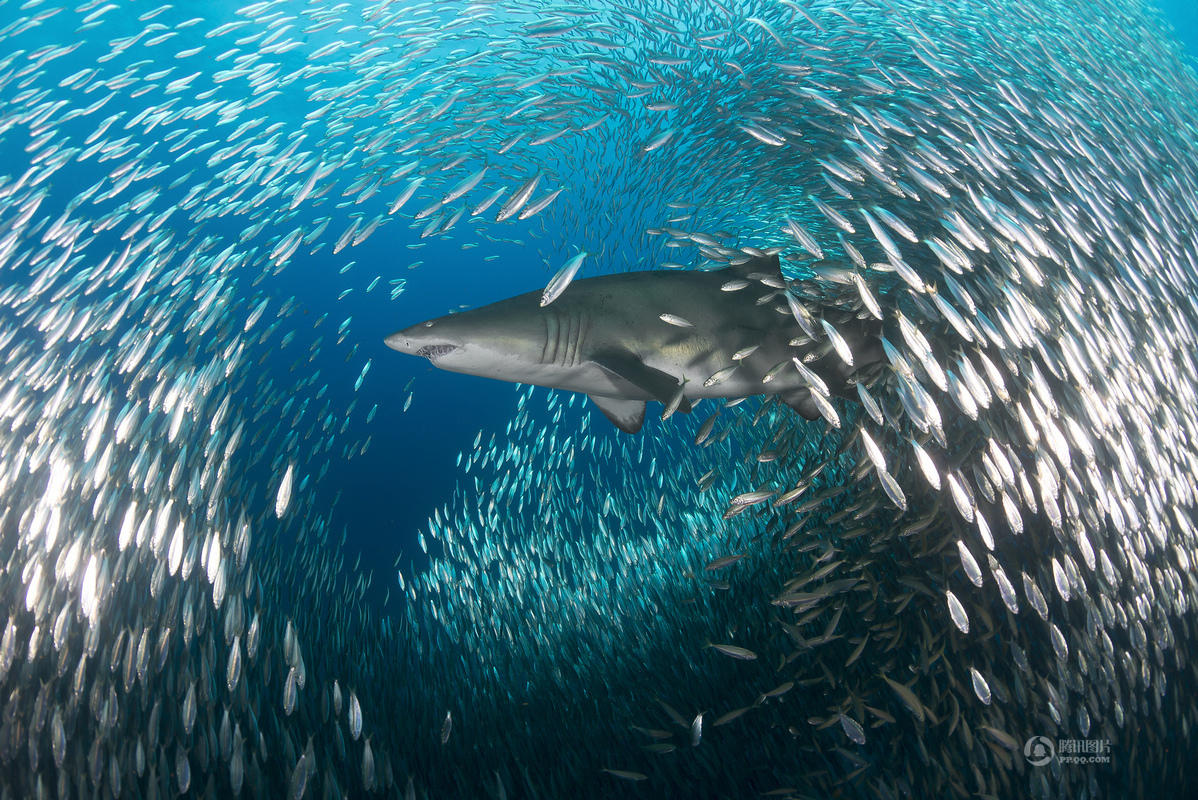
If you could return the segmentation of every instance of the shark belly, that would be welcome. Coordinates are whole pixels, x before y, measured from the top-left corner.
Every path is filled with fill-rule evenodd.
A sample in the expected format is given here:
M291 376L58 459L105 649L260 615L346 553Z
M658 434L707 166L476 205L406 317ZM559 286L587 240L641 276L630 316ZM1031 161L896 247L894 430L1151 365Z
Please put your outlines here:
M591 395L643 401L654 399L651 394L628 381L590 361L585 361L576 366L566 367L546 365L529 369L524 383Z
M749 356L737 361L732 358L733 353L723 348L684 359L668 357L665 353L656 353L646 359L646 364L673 376L685 387L684 391L687 398L693 400L705 398L733 398L765 394L784 393L804 386L796 370L790 363L791 356L799 354L799 350L786 345L767 342ZM768 382L763 380L772 370L774 374ZM736 367L728 374L730 367Z

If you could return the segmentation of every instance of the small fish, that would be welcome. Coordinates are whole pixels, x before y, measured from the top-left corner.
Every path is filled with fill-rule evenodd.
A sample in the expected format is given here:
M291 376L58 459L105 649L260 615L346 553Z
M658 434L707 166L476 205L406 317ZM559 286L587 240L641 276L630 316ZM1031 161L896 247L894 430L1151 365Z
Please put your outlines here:
M588 253L580 252L567 261L565 265L555 274L546 287L540 300L540 306L544 307L550 304L562 294L572 281L579 270Z
M823 394L818 391L810 391L809 396L819 412L826 422L834 428L839 429L841 424L839 416L827 398ZM880 473L880 477L885 474L887 473Z
M851 235L856 232L855 228L850 221L839 212L812 194L809 198L819 211L830 221L844 232Z
M908 442L911 446L916 456L917 463L920 468L922 474L934 491L939 491L941 487L941 481L939 473L935 464L924 448L919 445L914 439L909 439Z
M978 587L982 587L983 579L981 569L973 555L964 541L958 540L958 552L962 567L971 583Z
M892 262L902 262L902 253L897 246L878 222L866 209L862 208L858 211L866 222L874 236L875 240L879 243L886 254L891 258Z
M521 210L536 189L542 177L539 172L519 188L500 209L495 219L499 222L506 220Z
M739 363L720 369L705 380L703 384L704 387L709 387L717 385L728 379L739 367Z
M729 711L717 718L712 724L713 728L725 725L739 718L748 712L753 710L754 706L746 706Z
M496 201L508 191L508 185L502 185L496 189L471 209L470 214L471 217L476 217L488 210Z
M529 204L518 213L518 220L526 220L539 213L549 206L562 192L564 188L558 188L535 201Z
M679 316L667 313L663 313L658 317L664 322L673 326L683 328L692 328L695 326L691 322Z
M790 691L795 685L794 681L789 681L789 680L768 691L761 696L764 699L780 697Z
M879 425L884 425L884 420L881 409L877 402L863 383L857 383L856 388L860 400L867 413L874 422Z
M821 319L820 322L825 333L831 342L835 351L841 359L847 366L852 367L854 363L852 352L848 344L841 334L836 330L834 326L825 319Z
M669 419L679 408L685 399L686 383L680 384L668 403L664 407L661 417L662 421Z
M989 685L982 674L975 668L971 666L970 671L973 688L978 699L985 705L990 705L991 701L991 691Z
M827 384L801 361L796 357L792 357L792 362L805 384L813 390L813 394L817 394L826 399L830 394Z
M921 722L924 720L924 709L923 705L909 687L899 683L884 675L882 677L912 714Z
M789 361L782 361L775 365L768 371L767 371L762 378L762 383L767 384L776 378L790 363Z
M964 608L953 592L950 590L946 592L946 599L950 615L954 623L962 633L969 633L969 622L967 614Z
M705 566L705 571L716 571L727 567L744 558L746 554L742 553L720 557L708 562Z
M290 667L284 683L283 704L285 715L289 716L294 712L298 697L298 674L296 668Z
M881 450L870 435L864 428L860 428L858 432L870 460L875 467L881 470L886 470L885 457Z
M850 740L859 745L865 745L866 741L866 737L863 729L858 722L845 714L840 714L839 719L842 728Z
M672 127L660 133L656 136L642 148L645 153L652 152L666 145L672 139L676 132Z
M1014 752L1020 750L1023 745L1007 732L987 725L983 725L978 727L984 731L999 744L1008 750Z
M885 469L874 469L877 475L886 495L896 507L903 511L907 510L907 503L905 495L895 479Z
M637 782L647 780L648 776L640 772L603 767L602 771L620 779Z
M858 273L854 272L849 274L852 281L857 290L862 303L875 319L882 320L883 317L880 305L862 277Z
M713 430L719 414L718 410L708 417L701 426L695 437L694 442L697 446L707 441Z
M361 735L363 723L363 716L360 703L355 691L351 690L348 705L348 724L351 737L356 742Z
M799 244L802 248L815 258L821 260L824 258L824 252L822 248L808 230L790 218L785 218L784 228Z
M874 205L871 210L893 230L908 241L912 243L917 243L920 241L918 236L911 229L908 225L892 213L884 208Z
M758 344L745 347L733 354L732 360L738 362L746 358L756 351L761 346Z
M743 493L733 497L730 501L730 505L735 507L756 505L774 496L776 492L771 490L762 490Z
M771 146L781 146L786 143L786 139L782 136L767 129L762 126L754 124L738 124L737 128L748 134L758 141Z
M464 179L456 186L446 193L440 201L441 205L446 205L458 199L476 187L486 174L488 167L484 166L473 174Z
M745 648L733 645L712 643L707 646L723 654L739 660L756 660L758 657L756 653Z
M788 291L785 295L789 307L793 316L805 334L811 339L815 339L816 335L813 318L811 314L795 296Z
M405 188L388 207L387 214L394 214L402 208L413 196L425 180L424 176L417 176L410 181Z
M281 519L286 513L290 504L292 493L292 488L294 472L294 465L288 465L286 470L277 490L275 506L275 513L277 517Z

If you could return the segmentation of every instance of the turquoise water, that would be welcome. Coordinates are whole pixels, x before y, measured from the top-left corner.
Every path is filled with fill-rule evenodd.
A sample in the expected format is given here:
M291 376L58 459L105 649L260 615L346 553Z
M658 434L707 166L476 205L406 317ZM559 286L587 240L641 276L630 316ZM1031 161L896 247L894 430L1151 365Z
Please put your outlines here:
M1166 17L1174 27L1178 37L1185 45L1192 59L1198 57L1198 8L1194 4L1181 1L1169 0L1160 5Z

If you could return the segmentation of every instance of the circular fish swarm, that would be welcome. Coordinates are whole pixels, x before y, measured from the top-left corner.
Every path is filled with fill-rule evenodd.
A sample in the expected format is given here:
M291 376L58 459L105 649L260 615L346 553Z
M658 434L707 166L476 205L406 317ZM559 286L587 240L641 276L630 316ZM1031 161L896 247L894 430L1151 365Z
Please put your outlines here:
M264 0L237 9L24 4L0 27L0 345L0 697L0 784L10 796L77 795L422 796L1132 796L1193 785L1195 533L1198 316L1198 84L1161 19L1128 3L948 2L553 4L283 4ZM811 421L775 400L704 401L692 415L666 413L635 439L595 427L574 396L525 389L507 426L483 430L459 459L459 484L418 536L426 555L380 592L344 549L339 464L366 455L396 399L359 343L388 326L379 299L462 277L455 263L397 265L394 254L429 243L541 254L559 272L544 295L552 303L583 263L591 274L639 267L711 269L781 253L785 278L731 275L722 291L750 293L803 328L810 359L782 363L811 386ZM859 319L879 328L881 359L864 360L842 333ZM820 390L830 370L857 367L849 399ZM357 323L337 303L356 290L370 319Z

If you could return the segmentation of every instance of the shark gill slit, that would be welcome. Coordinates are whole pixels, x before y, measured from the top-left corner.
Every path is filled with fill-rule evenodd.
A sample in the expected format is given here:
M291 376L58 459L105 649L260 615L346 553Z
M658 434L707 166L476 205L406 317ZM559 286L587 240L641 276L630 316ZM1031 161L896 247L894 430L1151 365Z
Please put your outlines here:
M568 316L563 316L559 314L555 314L554 344L549 364L555 366L557 365L563 350L563 339L567 334L568 325L569 323Z
M580 354L588 327L589 318L585 313L580 311L577 316L577 324L574 335L571 342L572 346L570 357L570 366L574 367L578 365L580 360L579 354Z
M568 313L558 317L557 341L555 345L553 362L554 366L560 365L564 367L565 363L566 352L568 349L569 331L571 322L571 318Z
M567 324L563 343L561 364L563 368L567 368L571 366L572 351L574 341L577 334L579 325L578 314L566 313L566 320Z
M556 348L557 328L557 321L555 312L550 311L542 315L545 321L546 329L543 349L540 361L543 364L547 364L552 363L551 354L555 352Z

